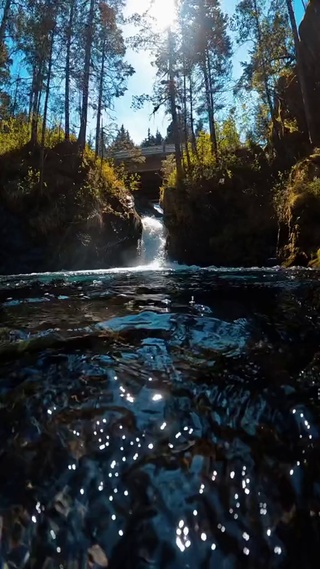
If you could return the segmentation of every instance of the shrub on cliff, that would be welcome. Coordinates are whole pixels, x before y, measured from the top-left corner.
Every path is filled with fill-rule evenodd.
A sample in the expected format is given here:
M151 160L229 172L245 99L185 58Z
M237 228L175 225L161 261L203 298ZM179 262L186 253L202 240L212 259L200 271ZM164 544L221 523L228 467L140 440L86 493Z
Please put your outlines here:
M24 114L21 114L16 117L8 117L0 122L0 155L22 148L29 143L31 136L31 125ZM52 148L64 139L64 133L62 129L59 125L55 125L51 128L47 128L45 131L45 148ZM41 122L39 119L38 138L38 143L40 146L41 140ZM71 135L70 140L75 143L76 138Z
M219 160L213 155L210 137L207 133L201 132L196 142L195 148L190 142L183 153L184 173L182 183L185 193L196 193L210 191L222 185L227 189L235 186L240 190L256 191L262 195L267 180L271 178L269 165L265 153L259 146L252 143L245 145L240 143L239 136L231 131L228 138L223 128L219 133ZM164 182L164 188L169 187L173 188L177 187L177 175L173 160L169 157L163 164Z

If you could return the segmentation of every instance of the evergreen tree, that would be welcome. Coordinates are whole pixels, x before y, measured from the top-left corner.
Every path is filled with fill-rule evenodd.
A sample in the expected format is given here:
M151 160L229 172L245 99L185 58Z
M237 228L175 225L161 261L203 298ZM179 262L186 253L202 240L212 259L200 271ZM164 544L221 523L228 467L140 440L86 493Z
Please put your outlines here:
M228 34L228 20L221 10L219 0L184 0L181 8L182 28L186 33L192 47L190 51L188 68L192 62L195 75L200 75L200 99L202 99L202 111L207 116L213 152L218 160L218 149L216 131L216 113L221 109L219 99L230 76L232 51L230 38Z
M113 142L109 147L108 150L111 155L117 152L124 151L129 151L134 149L135 145L129 134L128 130L125 129L124 125L121 125L120 129L119 129Z
M103 113L112 107L114 98L122 96L125 92L127 79L135 70L125 62L126 48L120 25L123 20L124 0L89 0L22 0L18 3L5 0L0 15L0 82L4 87L1 91L0 102L2 114L11 101L15 113L19 112L25 104L26 91L29 87L28 100L28 114L30 125L30 136L33 144L42 139L49 120L55 117L55 104L58 96L64 107L64 123L65 139L69 141L71 130L78 129L79 148L83 149L85 145L90 106L96 113L96 137L95 146L98 150ZM11 66L9 50L14 54L14 66Z
M99 7L98 33L93 52L94 67L98 71L93 73L93 80L96 85L97 103L93 102L93 108L97 110L96 123L95 151L98 156L101 139L100 135L102 114L105 110L110 109L114 98L122 97L126 90L126 85L128 77L134 73L134 69L124 61L125 52L126 50L122 33L117 23L117 15L118 5L113 8L104 2L100 2Z
M294 58L292 37L284 0L275 0L271 2L264 0L241 0L237 5L235 15L232 22L233 28L236 32L238 45L248 45L248 62L242 62L243 72L234 92L238 93L244 90L250 93L254 91L259 95L259 101L255 112L260 124L266 126L259 130L264 138L270 119L274 124L274 131L277 131L276 118L274 114L274 103L277 85L280 77L284 70L293 66Z
M155 135L151 135L150 129L148 129L148 133L147 138L142 141L141 146L142 147L148 147L157 146L163 144L163 138L159 130L157 130Z

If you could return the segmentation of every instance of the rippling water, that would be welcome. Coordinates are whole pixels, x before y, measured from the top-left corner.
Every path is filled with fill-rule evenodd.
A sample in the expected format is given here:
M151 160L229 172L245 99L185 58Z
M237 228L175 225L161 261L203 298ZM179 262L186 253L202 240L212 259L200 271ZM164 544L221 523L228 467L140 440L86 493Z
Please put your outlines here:
M186 269L182 267L150 271L146 269L6 277L0 279L1 320L0 337L0 521L3 525L1 556L7 563L43 568L83 567L139 568L306 568L319 566L320 498L319 408L320 386L320 315L319 273L315 271Z

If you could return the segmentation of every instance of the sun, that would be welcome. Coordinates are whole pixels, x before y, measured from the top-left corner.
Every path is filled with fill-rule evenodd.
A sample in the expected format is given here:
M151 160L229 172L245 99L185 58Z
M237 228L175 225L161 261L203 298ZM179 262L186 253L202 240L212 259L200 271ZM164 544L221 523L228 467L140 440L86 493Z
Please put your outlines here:
M176 18L176 13L175 0L153 0L152 5L150 11L150 15L154 18L157 31L161 32L174 25Z

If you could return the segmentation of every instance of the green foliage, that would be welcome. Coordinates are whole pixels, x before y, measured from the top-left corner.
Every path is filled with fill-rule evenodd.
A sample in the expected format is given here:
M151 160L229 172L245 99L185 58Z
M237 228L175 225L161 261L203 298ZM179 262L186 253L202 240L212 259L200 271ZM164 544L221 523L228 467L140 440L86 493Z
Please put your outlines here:
M294 193L292 197L292 201L294 201L295 197L296 197L302 194L313 196L320 199L320 178L314 178L316 179L310 181L306 181L302 180L297 182L294 187Z
M56 145L64 140L64 132L60 125L56 125L51 128L52 129L48 128L46 129L45 138L45 147L48 148L54 148ZM71 135L70 139L71 143L76 141L76 137ZM40 138L40 134L39 132L38 139L39 145L41 141Z
M40 174L39 170L33 166L29 166L23 176L19 178L16 182L5 184L2 190L2 195L11 208L17 211L22 212L25 204L31 200L36 198L39 190Z
M175 187L176 185L176 164L174 155L169 155L162 163L162 167L161 171L164 185L164 187Z
M249 116L251 116L251 125L250 129L253 133L256 140L265 143L270 137L270 121L274 120L275 101L277 97L279 78L294 66L295 59L292 34L285 0L276 0L269 2L262 0L239 0L232 21L232 26L236 34L236 40L239 46L247 46L249 59L241 64L243 72L235 87L235 94L243 97L246 93L251 101L252 111Z
M249 62L242 63L243 73L238 85L239 89L249 90L254 89L266 104L268 95L266 88L272 92L281 73L294 61L293 42L285 0L275 0L269 3L262 0L239 0L232 23L237 35L236 39L239 46L249 42L250 46L249 54L250 58Z
M129 131L125 129L123 124L118 131L115 138L113 142L108 149L108 155L112 155L117 152L124 151L130 151L135 149L135 145L133 141L130 136Z
M281 244L281 256L285 266L290 266L302 264L314 267L320 266L319 260L320 234L319 224L320 208L320 154L317 150L315 153L297 163L292 169L288 178L280 181L279 186L274 193L278 219L285 226L289 237L288 242Z
M18 182L17 187L18 192L21 197L29 196L33 193L38 189L40 181L40 171L29 166L26 176Z
M212 144L210 136L207 132L200 131L196 140L196 148L189 142L183 154L184 172L184 181L187 187L200 187L203 182L210 180L215 184L222 185L227 183L232 177L235 171L240 175L241 169L245 171L249 170L255 175L259 175L261 168L260 160L258 155L252 152L250 156L250 163L247 162L247 152L249 152L249 147L244 146L241 142L235 119L231 114L227 119L217 125L217 138L219 157L218 162L216 157L212 152ZM177 187L177 177L173 156L164 161L162 171L164 179L164 187Z
M30 138L30 126L27 122L24 116L16 118L9 118L0 122L0 155L11 151L12 150L21 148L29 142Z
M196 148L194 152L190 143L188 143L188 148L190 159L190 167L185 175L189 180L195 181L199 179L207 178L211 177L216 169L216 162L215 158L212 154L212 147L209 133L201 132L196 142ZM184 157L186 162L186 151Z
M217 131L218 147L222 153L234 151L241 146L240 136L238 130L234 116L231 113L226 120L221 123L223 125L217 124Z
M89 169L94 171L96 177L94 181L99 187L101 181L105 182L107 186L111 192L115 191L116 186L119 185L119 178L114 167L113 168L112 164L100 158L96 159L94 151L87 145L83 154L82 163L81 167Z
M5 120L1 121L0 126L0 155L4 154L8 152L22 148L30 141L31 130L31 126L24 114L17 117L9 117ZM45 136L45 148L54 148L56 145L64 140L64 132L61 126L56 125L51 128L46 129ZM41 121L39 118L38 129L38 143L40 146L41 140ZM71 135L70 138L71 142L75 142L76 138Z
M145 157L143 156L140 148L136 146L130 136L129 132L122 125L117 134L115 139L112 144L108 147L107 152L109 166L111 165L117 177L130 192L138 190L140 178L138 174L128 174L125 164L127 159L131 163L139 164L145 162ZM114 157L115 153L125 151L129 157L120 161L116 161L116 157Z
M309 264L310 267L315 268L320 268L320 249L318 249L314 255L312 259Z
M159 130L157 130L155 135L151 135L150 129L148 129L148 133L147 138L142 141L141 146L142 147L150 147L159 145L163 144L163 138Z
M126 167L124 163L116 164L113 162L109 162L109 166L111 166L116 175L118 180L122 182L123 186L130 192L132 193L138 190L140 186L140 178L139 174L135 173L128 173Z
M273 187L273 201L278 220L281 222L286 223L288 219L288 196L289 192L288 185L287 176L286 176L280 172L278 174L278 179L276 183Z

